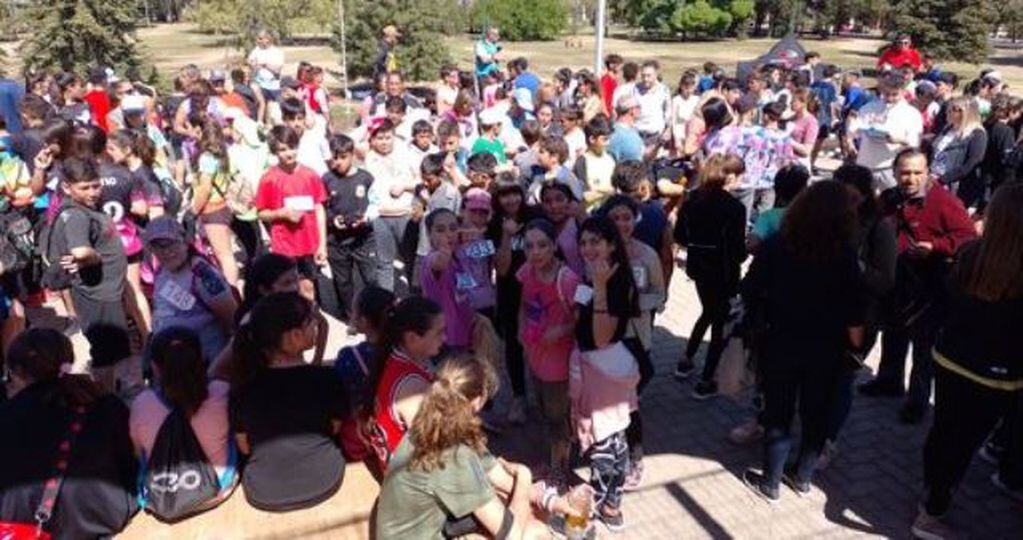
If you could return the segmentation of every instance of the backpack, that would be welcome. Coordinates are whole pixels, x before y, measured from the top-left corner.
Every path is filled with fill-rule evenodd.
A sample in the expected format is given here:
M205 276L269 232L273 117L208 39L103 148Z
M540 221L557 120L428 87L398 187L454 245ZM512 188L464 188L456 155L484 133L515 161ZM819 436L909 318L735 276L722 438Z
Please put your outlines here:
M158 173L154 168L154 175L158 181L157 183L164 206L164 211L167 215L174 216L178 216L182 208L184 196L181 189L175 183L172 177L161 169Z
M253 205L256 194L251 184L237 172L232 172L229 176L229 182L226 188L220 188L215 180L211 182L212 188L220 195L224 198L227 205L235 215L243 215L252 211Z
M71 287L73 277L60 264L60 259L70 253L64 228L63 214L72 210L83 211L71 205L64 205L51 220L43 222L37 236L37 244L40 248L39 253L39 259L41 270L40 283L46 288L53 291L65 290ZM99 240L101 232L99 221L89 218L89 242L94 245Z
M217 497L220 489L219 479L214 468L209 462L185 414L174 407L159 429L145 471L140 489L147 511L162 521L174 522L195 514L205 508L205 504Z
M11 274L20 272L31 265L34 259L35 249L35 232L32 224L26 217L16 210L10 209L0 215L0 261L0 275Z

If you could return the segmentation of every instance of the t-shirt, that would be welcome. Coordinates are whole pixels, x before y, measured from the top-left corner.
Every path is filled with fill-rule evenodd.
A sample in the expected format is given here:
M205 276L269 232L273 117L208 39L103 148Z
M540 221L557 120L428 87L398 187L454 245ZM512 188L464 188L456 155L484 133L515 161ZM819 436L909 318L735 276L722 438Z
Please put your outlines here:
M278 166L271 168L262 178L254 202L255 207L259 210L276 210L284 208L292 208L303 212L302 218L298 224L285 220L276 220L270 225L271 252L293 257L301 257L314 255L318 248L320 240L315 210L316 206L324 203L326 199L326 190L319 176L308 168L298 165L290 174Z
M897 153L905 147L918 147L923 129L922 116L918 110L903 100L891 105L879 99L861 108L858 117L860 122L859 137L860 145L856 163L876 171L891 168ZM905 143L890 143L884 135L888 135ZM874 130L881 130L877 134Z
M443 208L458 214L461 208L461 193L455 185L447 181L442 181L435 191L431 193L426 201L423 216L429 215L432 211ZM419 229L418 244L416 254L420 257L424 257L429 254L430 248L429 235L425 225L425 218L420 220L419 225Z
M566 264L579 276L583 276L585 272L585 265L579 251L578 240L578 225L575 219L569 218L563 226L556 239L556 244Z
M617 318L618 323L610 343L621 341L625 336L629 323L629 319L639 316L638 301L638 294L634 284L631 288L627 284L625 272L632 273L631 268L620 267L611 277L607 285L607 310L609 315ZM597 350L593 329L594 309L592 297L588 302L579 304L575 336L579 351L586 352ZM579 287L585 286L592 290L591 284L587 283Z
M579 276L566 266L561 265L552 282L544 282L537 276L533 265L523 265L515 276L522 284L522 309L524 316L524 325L521 330L528 364L533 374L542 382L559 382L568 380L568 363L574 344L574 335L570 331L557 341L549 342L544 339L545 332L552 327L571 325L574 321L574 300L577 286L580 282Z
M634 87L631 95L636 99L640 108L640 112L636 119L636 129L644 133L654 133L659 134L664 131L669 114L671 94L667 86L661 83L655 83L652 87L646 88L638 84Z
M127 260L122 242L112 219L105 213L68 201L64 203L75 207L60 213L59 218L63 223L58 231L55 224L53 234L64 232L69 252L76 248L90 247L100 255L101 263L83 267L73 276L72 287L85 297L96 301L111 302L121 302L126 274Z
M615 126L614 130L608 142L607 152L619 163L626 161L641 161L643 156L644 148L643 140L636 129L619 122Z
M489 453L481 454L469 447L461 444L443 451L440 458L441 465L429 471L410 468L414 448L408 436L398 447L390 463L390 471L381 487L375 532L378 538L393 540L443 539L442 529L449 516L459 518L468 516L496 498L486 473L498 463Z
M88 104L89 109L91 112L91 121L106 132L110 130L107 121L107 116L110 112L111 108L110 98L108 92L104 89L94 89L86 93L83 97L83 101Z
M568 148L568 157L563 165L571 170L573 168L577 159L587 148L585 136L584 132L580 129L575 129L563 135Z
M514 81L514 88L526 88L535 96L541 85L541 81L539 77L533 73L528 71L526 71L519 74Z
M386 156L371 150L366 156L364 165L366 169L375 179L370 191L370 198L377 203L380 216L402 217L410 213L414 195L406 189L416 184L416 173L413 169L406 149L396 143L393 151ZM392 188L402 188L402 193L396 197L391 192Z
M268 66L271 69L263 68L259 68L254 77L255 82L263 89L271 91L276 91L280 90L280 80L275 72L279 72L283 68L284 62L284 53L280 48L271 45L265 48L257 47L252 50L247 58L249 65L254 66L261 64Z
M229 385L223 381L215 380L209 382L207 398L189 420L192 429L208 461L215 469L219 478L222 492L233 488L234 478L236 474L236 457L233 450L233 437L230 430L228 414L228 405ZM135 398L131 405L130 430L132 440L145 465L152 450L163 423L172 410L154 390L146 389Z
M785 213L785 208L775 207L759 214L751 232L761 240L766 240L775 236L780 231L782 219Z
M208 361L215 359L228 343L229 335L209 307L214 303L224 301L232 297L232 292L223 275L209 263L199 257L193 257L191 262L180 270L172 271L165 267L161 268L156 277L153 289L153 331L157 332L173 326L181 326L195 331L199 338L204 358Z
M225 208L227 204L226 195L230 180L228 173L222 168L220 159L208 152L203 152L198 158L198 169L199 175L195 175L193 182L197 188L202 176L210 178L211 186L208 199L202 210L202 214L210 214Z
M461 268L473 281L472 286L468 286L468 281L465 289L472 307L476 310L491 308L495 306L497 301L495 285L492 277L494 269L494 256L497 247L485 237L463 244L457 251L457 255Z
M421 259L419 277L423 295L440 305L445 318L446 342L448 346L459 348L470 348L472 340L472 328L474 312L469 291L477 285L475 279L459 261L458 257L454 257L446 269L437 273L431 266L438 252L432 252Z
M574 174L586 187L588 192L599 192L602 196L588 204L588 209L592 210L597 207L608 197L614 193L612 178L616 163L613 157L607 152L597 155L587 150L575 163Z
M323 176L328 170L327 162L332 158L326 136L326 125L321 119L317 118L316 126L303 132L297 150L297 158L298 163L310 169L318 175Z
M99 175L102 188L100 199L100 208L112 218L124 247L125 255L131 256L140 252L143 247L139 232L139 228L131 212L131 206L135 203L147 201L147 193L144 187L127 167L104 162L99 165Z
M374 179L369 173L362 169L352 169L343 177L332 170L327 172L323 179L328 196L325 206L327 219L328 241L331 245L344 245L367 236L373 231L370 222L375 216L370 212L371 206L369 195ZM339 216L348 225L343 229L338 229L334 223ZM351 226L360 219L365 219L365 225L360 227Z
M474 155L484 153L489 153L493 155L499 164L503 164L507 162L504 145L500 139L489 139L482 136L476 139L469 154Z
M248 502L259 509L278 511L310 507L330 497L340 487L345 464L332 430L332 421L343 419L347 414L347 400L343 388L328 366L297 365L292 367L264 369L243 387L232 394L230 406L232 423L237 433L247 434L251 452L242 481Z
M640 204L640 217L635 226L633 236L649 246L659 253L662 247L664 240L664 231L668 224L667 216L662 206L658 203L654 201L650 201Z

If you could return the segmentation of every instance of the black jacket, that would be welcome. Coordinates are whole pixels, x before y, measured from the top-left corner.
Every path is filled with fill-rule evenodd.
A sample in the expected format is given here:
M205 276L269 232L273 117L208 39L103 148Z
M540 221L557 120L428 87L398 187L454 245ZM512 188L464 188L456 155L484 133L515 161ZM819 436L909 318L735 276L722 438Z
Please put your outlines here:
M965 138L956 136L941 152L935 152L935 156L943 153L947 164L945 172L941 179L942 184L949 185L957 183L974 185L980 182L981 174L980 166L984 159L988 140L987 133L982 129L975 129Z
M686 274L699 282L712 282L720 279L728 291L734 291L739 281L741 264L747 256L745 248L746 214L744 205L728 193L721 189L706 190L698 189L693 192L682 205L674 232L675 241L687 248Z
M1004 122L995 121L990 123L986 126L988 138L988 143L981 168L984 185L993 188L1005 183L1011 183L1016 181L1017 175L1016 164L1011 163L1009 159L1016 146L1016 136L1011 126Z

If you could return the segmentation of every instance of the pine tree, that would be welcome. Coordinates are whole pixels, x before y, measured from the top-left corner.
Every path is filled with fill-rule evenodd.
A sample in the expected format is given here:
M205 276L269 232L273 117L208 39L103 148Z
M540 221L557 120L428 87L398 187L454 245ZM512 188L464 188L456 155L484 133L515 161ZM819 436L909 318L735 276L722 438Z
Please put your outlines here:
M137 50L134 36L138 3L134 0L34 0L25 13L27 25L33 32L22 45L20 56L24 59L24 69L58 69L85 74L91 67L102 65L121 71L131 68L138 68L142 62Z
M889 26L891 32L904 32L911 35L917 47L937 59L967 62L976 64L984 61L989 53L988 33L996 16L991 0L901 0L895 7L895 16Z

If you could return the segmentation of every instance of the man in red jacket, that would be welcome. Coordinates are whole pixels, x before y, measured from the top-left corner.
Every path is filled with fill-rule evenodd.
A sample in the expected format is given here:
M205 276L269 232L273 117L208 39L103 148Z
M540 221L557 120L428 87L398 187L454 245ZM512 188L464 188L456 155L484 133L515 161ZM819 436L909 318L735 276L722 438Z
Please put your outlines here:
M83 99L89 106L93 123L102 128L105 132L109 132L109 127L107 121L107 116L112 108L107 86L110 74L105 67L100 66L93 69L89 76L87 88Z
M877 377L859 388L863 394L875 396L901 396L905 391L903 385L906 357L910 341L913 346L913 363L907 400L900 412L900 419L905 423L918 423L924 416L930 396L933 374L931 351L942 317L941 308L944 279L958 248L976 237L976 230L962 202L955 195L930 178L927 154L917 148L911 148L902 151L895 159L894 166L898 187L905 201L896 212L899 251L896 291L890 303L889 323L882 336L882 356Z
M911 39L908 34L900 34L895 42L890 46L886 48L877 62L877 66L879 70L900 69L905 66L911 66L915 72L919 72L922 65L922 60L919 51L913 47Z

